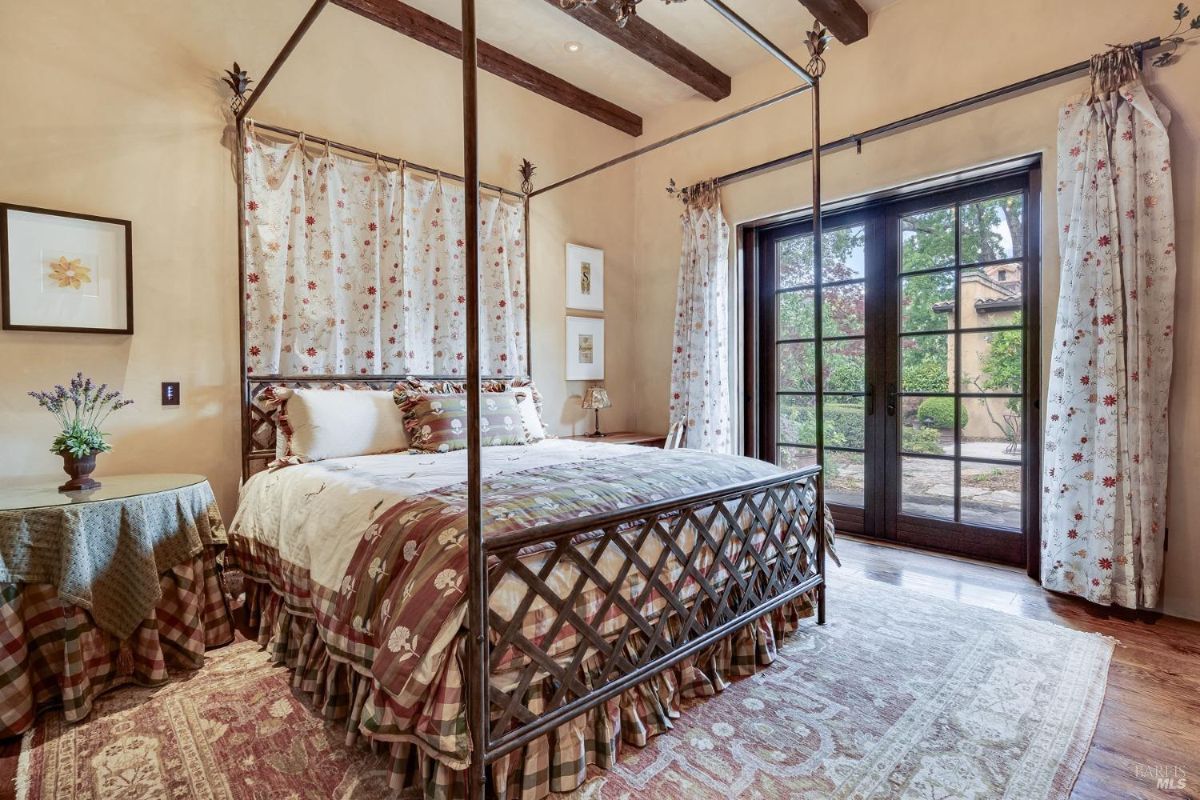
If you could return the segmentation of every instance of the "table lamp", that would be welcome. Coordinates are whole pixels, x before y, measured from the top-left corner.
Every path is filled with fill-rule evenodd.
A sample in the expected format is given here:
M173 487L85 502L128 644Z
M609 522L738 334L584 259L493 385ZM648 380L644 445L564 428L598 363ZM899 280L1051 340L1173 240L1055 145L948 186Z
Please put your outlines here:
M595 431L588 435L592 437L603 437L607 435L600 431L599 422L599 409L610 408L612 404L605 387L590 387L585 390L583 398L582 405L583 409L592 409L595 413Z

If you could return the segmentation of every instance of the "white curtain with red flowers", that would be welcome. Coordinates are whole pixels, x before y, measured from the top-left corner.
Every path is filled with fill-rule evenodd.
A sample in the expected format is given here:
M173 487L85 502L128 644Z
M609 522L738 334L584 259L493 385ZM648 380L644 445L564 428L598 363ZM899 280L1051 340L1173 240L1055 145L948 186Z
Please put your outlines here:
M682 248L674 332L669 413L671 426L681 422L686 424L686 447L721 453L732 452L732 419L729 392L729 319L728 296L729 270L729 227L721 209L718 193L710 184L691 193L682 218Z
M1171 165L1167 129L1170 113L1147 93L1139 78L1094 98L1070 103L1061 110L1058 133L1058 210L1060 230L1061 286L1048 395L1042 511L1042 582L1046 588L1082 596L1097 603L1131 607L1158 605L1163 562L1168 449L1167 405L1172 366L1173 298L1176 269Z
M465 193L463 185L407 173L404 182L404 265L401 292L404 336L399 339L396 358L405 365L401 371L414 374L464 375L465 359L465 273L463 264L465 216ZM527 374L524 212L522 204L511 197L483 196L480 201L480 296L481 310L480 359L485 373L497 375L522 375Z
M253 374L378 374L463 375L465 368L464 190L461 185L324 152L312 153L301 143L276 143L255 135L251 126L245 140L246 370ZM481 328L480 351L484 374L520 375L527 374L524 214L519 200L484 195L480 207Z

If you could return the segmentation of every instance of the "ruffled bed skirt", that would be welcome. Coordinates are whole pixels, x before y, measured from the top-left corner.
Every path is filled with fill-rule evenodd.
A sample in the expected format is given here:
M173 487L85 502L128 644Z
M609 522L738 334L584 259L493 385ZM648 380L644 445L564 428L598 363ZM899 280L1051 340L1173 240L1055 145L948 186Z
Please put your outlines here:
M216 563L216 552L211 549L191 560L176 566L161 576L162 597L153 616L145 619L128 639L120 640L96 626L87 610L63 602L52 584L0 584L0 738L17 735L32 726L39 711L60 706L67 721L78 722L90 713L94 699L105 691L132 682L150 686L166 681L172 668L195 669L203 665L205 649L231 643L235 633Z
M579 787L593 771L611 769L625 744L643 748L652 736L669 732L685 701L711 696L723 690L731 680L749 676L775 661L778 643L814 611L815 597L804 596L743 627L716 644L493 763L491 793L500 800L539 800L552 792L569 792ZM389 784L396 790L422 788L426 800L455 800L466 796L466 735L455 736L462 746L442 751L430 744L436 737L422 733L438 730L437 719L445 716L445 709L434 708L415 720L397 720L389 714L386 693L373 678L327 652L314 619L291 612L271 587L247 579L245 605L251 625L257 628L259 642L277 662L292 671L292 684L326 720L345 729L347 746L362 738L374 751L388 753ZM458 636L451 645L457 657L450 659L427 707L435 707L439 698L466 698L462 690L463 636ZM549 700L551 687L543 681L530 688L526 703L535 710ZM591 674L601 666L597 658L584 663L584 680L589 686Z

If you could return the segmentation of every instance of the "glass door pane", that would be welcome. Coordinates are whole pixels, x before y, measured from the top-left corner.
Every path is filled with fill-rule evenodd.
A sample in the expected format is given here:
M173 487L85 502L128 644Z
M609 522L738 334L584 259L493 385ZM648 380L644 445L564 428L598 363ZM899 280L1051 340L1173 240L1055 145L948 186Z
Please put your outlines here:
M1031 531L1036 536L1038 448L1028 449L1037 432L1037 319L1026 319L1027 309L1038 308L1036 176L1015 172L1004 177L966 182L933 192L871 201L823 219L822 264L814 264L810 221L771 226L749 232L747 251L757 254L747 304L749 351L758 355L746 370L755 405L745 419L753 453L791 469L821 463L827 498L839 529L1003 562L1024 563Z
M994 185L973 196L969 188L948 193L944 201L910 202L896 211L892 252L897 253L891 269L895 352L889 356L893 365L888 408L891 415L887 484L893 486L889 526L900 540L1004 560L1023 561L1027 473L1023 442L1028 420L1025 367L1030 344L1023 316L1030 263L1026 256L1025 188L997 191Z
M840 224L827 220L823 234L823 258L819 268L813 264L813 235L802 230L779 238L774 245L775 276L774 297L775 323L775 461L791 468L816 461L816 397L820 390L824 403L824 444L823 463L827 499L830 503L863 509L866 501L867 316L866 311L867 233L865 224ZM818 382L815 353L819 346L823 361L823 373ZM820 314L821 336L817 337L815 322ZM817 309L819 280L820 305Z

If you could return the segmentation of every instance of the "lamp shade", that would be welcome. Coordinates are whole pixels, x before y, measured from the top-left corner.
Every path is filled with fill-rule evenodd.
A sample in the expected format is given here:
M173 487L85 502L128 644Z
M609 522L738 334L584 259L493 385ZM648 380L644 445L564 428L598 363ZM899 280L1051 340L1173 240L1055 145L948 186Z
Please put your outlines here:
M611 407L612 404L609 398L607 391L604 387L590 387L585 390L582 403L582 407L586 409L602 409Z

